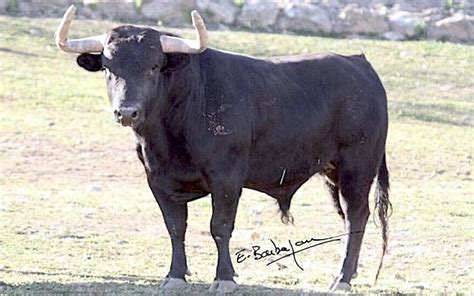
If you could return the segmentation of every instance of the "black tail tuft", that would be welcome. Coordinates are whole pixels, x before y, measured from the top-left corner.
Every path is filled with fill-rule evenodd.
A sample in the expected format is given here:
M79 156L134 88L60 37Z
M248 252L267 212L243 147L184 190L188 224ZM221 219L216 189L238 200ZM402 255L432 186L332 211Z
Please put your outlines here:
M294 224L294 219L292 215L289 210L290 209L291 201L291 196L290 198L280 199L278 201L279 206L281 213L281 219L282 223L287 224Z
M382 250L379 266L375 277L374 284L375 285L379 276L383 263L383 259L387 249L388 243L388 219L392 212L392 205L389 199L389 174L387 168L386 161L386 157L384 153L381 165L380 165L377 178L377 182L375 194L375 206L374 213L377 213L378 219L380 223L382 230L382 237L383 241Z

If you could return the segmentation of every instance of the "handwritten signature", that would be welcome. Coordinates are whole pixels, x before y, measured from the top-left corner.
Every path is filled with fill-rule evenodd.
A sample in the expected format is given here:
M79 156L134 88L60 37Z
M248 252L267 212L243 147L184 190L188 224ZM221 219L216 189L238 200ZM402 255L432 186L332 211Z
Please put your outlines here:
M296 254L318 246L341 241L342 237L350 235L348 234L342 234L323 238L312 238L296 241L288 240L288 245L277 245L271 238L270 240L272 247L268 249L264 249L259 245L253 245L251 251L245 248L240 250L235 253L237 261L237 263L242 263L246 260L252 258L256 261L266 258L274 259L266 264L268 266L281 260L291 256L299 269L304 270L298 262ZM352 232L354 233L361 233L360 232ZM276 259L275 256L279 256Z

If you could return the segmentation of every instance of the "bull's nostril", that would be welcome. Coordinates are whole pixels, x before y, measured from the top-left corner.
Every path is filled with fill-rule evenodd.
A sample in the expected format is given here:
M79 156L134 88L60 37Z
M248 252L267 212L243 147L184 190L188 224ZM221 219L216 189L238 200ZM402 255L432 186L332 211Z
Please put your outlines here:
M119 123L120 123L124 126L130 126L134 123L139 119L140 113L139 109L135 107L126 107L122 106L114 110L114 112L115 120Z

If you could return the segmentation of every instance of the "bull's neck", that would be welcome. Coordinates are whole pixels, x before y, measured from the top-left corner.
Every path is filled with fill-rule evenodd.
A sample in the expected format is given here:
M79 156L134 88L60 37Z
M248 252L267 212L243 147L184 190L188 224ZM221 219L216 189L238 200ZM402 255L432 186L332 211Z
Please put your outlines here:
M151 137L168 135L182 136L183 131L187 130L190 125L196 125L202 108L201 103L202 92L200 87L202 78L199 69L199 55L191 56L190 63L181 70L165 73L163 74L163 78L158 87L158 92L157 103L143 126L135 132L145 137L153 136Z

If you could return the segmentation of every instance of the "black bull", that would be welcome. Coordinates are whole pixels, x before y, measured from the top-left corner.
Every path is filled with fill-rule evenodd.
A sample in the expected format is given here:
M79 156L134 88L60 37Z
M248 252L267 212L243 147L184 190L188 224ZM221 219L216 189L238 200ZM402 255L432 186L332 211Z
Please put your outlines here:
M106 70L108 93L116 114L116 119L124 125L131 125L136 136L138 157L144 165L149 185L161 209L172 242L172 262L164 286L177 279L182 283L188 270L184 248L188 202L212 194L212 216L210 228L218 250L218 260L214 288L232 282L235 273L229 252L229 245L242 188L249 188L266 193L278 201L284 222L292 220L289 210L292 196L310 177L318 173L324 175L332 198L349 234L340 270L332 288L348 286L356 274L362 239L369 215L368 194L374 179L377 175L376 207L382 226L384 254L387 240L388 176L385 157L385 146L388 123L386 94L380 80L364 55L346 56L331 54L273 58L257 58L210 49L198 54L162 53L158 40L162 33L149 28L122 26L111 31L103 53L97 55L83 54L78 57L78 65L90 71Z

